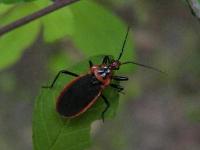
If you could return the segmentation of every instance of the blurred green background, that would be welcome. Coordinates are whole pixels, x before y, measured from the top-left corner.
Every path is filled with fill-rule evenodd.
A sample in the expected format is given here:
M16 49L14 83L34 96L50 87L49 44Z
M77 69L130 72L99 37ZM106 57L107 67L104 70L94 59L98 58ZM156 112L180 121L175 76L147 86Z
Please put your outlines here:
M118 114L114 120L106 121L103 125L97 121L92 124L92 134L94 141L91 150L200 150L200 55L200 24L196 18L191 14L190 10L184 0L117 0L98 0L97 6L102 7L122 19L125 23L121 23L117 18L110 22L99 23L101 19L88 16L81 18L75 23L70 18L79 16L86 9L80 5L78 11L72 9L72 15L67 8L58 14L59 18L55 14L42 20L36 21L19 30L9 33L8 37L0 37L0 124L0 150L23 150L32 149L32 133L31 128L33 107L35 99L42 85L43 85L53 78L57 71L73 64L89 56L103 53L107 54L111 53L116 57L120 48L126 28L126 23L132 26L132 30L128 46L124 59L133 59L137 58L137 62L154 66L166 72L166 76L147 69L137 67L135 71L127 71L131 81L124 84L126 94L121 96L119 110ZM8 5L0 4L0 26L4 25L14 18L18 18L45 6L49 2L44 0L38 4L34 3ZM114 35L102 41L103 34ZM99 12L98 8L88 5L88 12L92 8L97 9L100 14L105 12ZM58 21L66 20L67 28L62 27L63 23ZM82 31L87 27L91 30L84 30L85 34L81 35ZM79 42L85 37L85 43ZM135 53L135 57L130 56L133 51ZM9 47L7 43L8 40L12 43ZM85 48L84 51L80 50L81 46ZM87 34L87 31L91 32L96 34ZM116 43L113 46L106 43ZM25 36L18 36L23 33ZM134 42L134 49L132 46Z

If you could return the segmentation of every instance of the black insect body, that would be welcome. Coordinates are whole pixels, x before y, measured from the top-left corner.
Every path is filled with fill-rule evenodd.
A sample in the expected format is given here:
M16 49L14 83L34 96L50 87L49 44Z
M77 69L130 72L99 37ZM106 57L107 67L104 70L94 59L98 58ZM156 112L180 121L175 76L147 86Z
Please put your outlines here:
M122 48L121 52L119 55L118 59L114 60L111 60L109 56L105 56L102 61L103 62L99 65L97 64L93 65L92 61L89 61L90 68L89 72L83 75L79 75L75 73L70 72L66 70L61 70L57 75L51 85L52 86L44 87L42 88L53 88L54 85L60 74L65 74L70 75L75 77L76 78L69 83L68 83L61 92L57 99L56 108L57 112L62 116L69 118L73 118L78 116L87 111L101 96L104 101L106 105L105 109L102 113L102 118L104 121L104 115L110 106L110 104L106 97L102 94L103 90L109 86L115 89L119 92L121 92L125 89L118 84L116 84L112 83L112 80L121 81L127 81L128 79L127 77L114 75L114 71L119 70L121 65L128 64L130 63L148 68L161 72L161 71L153 67L141 64L131 61L124 62L120 62L120 58L122 57L124 48L126 43L129 31L129 28L128 28Z

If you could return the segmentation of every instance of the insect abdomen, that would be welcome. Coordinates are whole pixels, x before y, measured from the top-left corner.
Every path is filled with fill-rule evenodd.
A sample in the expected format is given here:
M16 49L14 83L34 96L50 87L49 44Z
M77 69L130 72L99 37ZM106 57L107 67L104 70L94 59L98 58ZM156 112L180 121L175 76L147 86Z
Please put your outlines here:
M74 117L86 111L96 100L100 95L102 90L101 86L102 85L98 82L94 84L94 80L97 80L94 76L90 74L86 74L86 75L81 76L74 80L64 88L64 89L61 93L57 101L57 110L60 115L67 117Z

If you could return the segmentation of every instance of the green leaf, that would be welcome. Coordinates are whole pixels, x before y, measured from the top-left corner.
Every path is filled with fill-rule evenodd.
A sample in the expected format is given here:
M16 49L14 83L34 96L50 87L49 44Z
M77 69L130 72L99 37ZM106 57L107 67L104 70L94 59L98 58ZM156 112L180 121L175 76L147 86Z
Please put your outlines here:
M74 4L69 7L65 7L57 11L39 19L33 23L27 25L25 31L25 27L21 27L18 29L6 35L0 39L0 43L3 42L5 47L0 47L4 54L1 56L4 58L0 65L0 69L8 67L16 62L20 58L24 51L34 40L39 30L39 24L42 24L44 27L44 37L45 41L50 42L54 42L54 41L70 35L72 37L75 44L87 57L102 54L106 54L115 56L115 58L119 55L122 45L126 31L127 27L119 18L103 7L93 2L84 0ZM33 12L45 7L51 3L50 1L46 0L42 0L31 3L18 4L13 9L9 9L4 6L0 5L0 13L3 13L9 10L9 14L0 18L1 19L0 26L4 25L21 17L30 14L30 12ZM133 60L133 46L129 39L125 49L124 55L121 60ZM122 71L126 70L129 71L134 66L128 65L122 68ZM7 51L7 49L14 49L13 53ZM16 48L12 45L14 44L9 41L15 41ZM14 5L6 5L10 7ZM7 48L6 46L11 47L13 48ZM28 25L31 27L28 29Z
M6 12L11 8L13 7L13 5L9 5L1 4L0 2L0 15L4 14Z
M73 15L71 11L68 7L64 7L64 8L57 10L54 12L44 16L43 17L39 19L44 28L43 29L43 36L45 41L48 42L55 42L55 41L68 36L72 34L73 32L74 27L73 20ZM47 6L52 4L52 2L48 0L39 0L41 1L36 1L35 4L41 9L46 7Z
M58 71L64 69L62 68L66 68L66 66L69 66L73 60L72 59L69 55L66 55L62 50L61 52L57 52L59 53L53 55L49 60L48 67L50 71L51 72L56 74Z
M66 7L64 8L59 10L46 16L39 19L19 28L8 33L1 37L0 38L0 49L1 53L0 58L1 59L0 66L0 70L10 66L14 64L17 60L19 60L25 49L29 47L35 40L37 36L40 29L40 27L41 23L44 27L44 37L45 41L49 42L53 42L66 36L72 34L73 26L73 16L70 10ZM5 12L9 11L9 13L4 15L0 16L0 27L4 25L8 24L20 18L45 7L51 3L50 1L46 0L42 0L31 3L26 3L15 5L10 5L0 4L0 15L5 13Z
M41 19L42 22L44 27L44 38L46 42L53 42L57 40L67 36L67 35L71 35L73 30L73 15L70 9L66 7L64 8L59 10L46 16L42 18Z
M74 4L70 6L71 9L74 15L74 19L75 29L74 33L72 37L75 44L86 56L99 55L112 55L116 58L117 58L121 50L123 41L124 41L125 36L127 28L127 27L121 19L116 16L110 11L106 9L102 6L96 3L89 0L85 0ZM128 39L122 59L123 60L133 60L134 55L133 52L134 51L132 43L130 39ZM129 71L130 69L130 65L128 65L127 66L122 67L127 69L128 67L129 66Z
M33 141L35 150L65 150L63 149L72 150L83 150L87 148L91 145L90 128L91 122L98 119L101 119L101 114L105 107L103 100L100 97L97 101L90 109L80 116L71 120L60 117L58 113L56 112L55 107L56 99L59 94L65 85L74 79L74 77L62 75L58 79L53 89L42 89L35 103L35 107L33 119ZM111 106L107 112L105 118L110 118L114 116L118 105L119 94L114 89L109 88L105 90L104 94L110 102ZM98 57L93 57L89 59L79 63L70 69L68 70L80 74L84 74L88 72L89 65L88 62L90 60L97 64L101 63L103 56L96 56Z
M20 58L26 48L28 48L35 40L39 32L39 22L37 21L33 21L35 22L30 23L7 34L1 37L0 38L0 54L1 52L0 59L0 70L13 64ZM35 10L35 7L30 5L18 5L17 8L12 11L12 13L10 13L4 17L1 18L0 26L2 26L11 22L12 21L22 17L23 16Z
M9 4L14 3L27 2L36 1L34 0L0 0L0 3L5 3Z
M47 42L55 42L55 41L65 37L68 35L71 35L73 31L73 25L74 27L73 20L73 15L71 11L68 7L64 7L64 8L57 10L54 12L44 16L43 17L39 19L44 28L44 34L43 32L44 40ZM52 2L48 0L39 0L41 1L36 1L35 4L41 9L46 7L47 6L52 4Z

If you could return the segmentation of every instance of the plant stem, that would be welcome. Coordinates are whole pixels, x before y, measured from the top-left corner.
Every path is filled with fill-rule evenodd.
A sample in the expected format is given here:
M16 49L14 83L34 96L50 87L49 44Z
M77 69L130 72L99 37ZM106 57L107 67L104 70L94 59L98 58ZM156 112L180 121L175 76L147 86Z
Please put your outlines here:
M80 1L81 0L59 0L61 1L57 1L50 5L40 10L29 15L22 18L0 28L0 36L4 35L4 34L9 32L19 27L24 25L41 17L46 15L59 9L65 6L72 4L72 3Z

